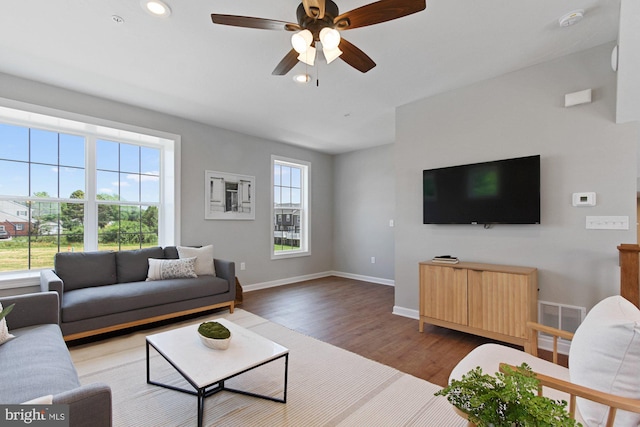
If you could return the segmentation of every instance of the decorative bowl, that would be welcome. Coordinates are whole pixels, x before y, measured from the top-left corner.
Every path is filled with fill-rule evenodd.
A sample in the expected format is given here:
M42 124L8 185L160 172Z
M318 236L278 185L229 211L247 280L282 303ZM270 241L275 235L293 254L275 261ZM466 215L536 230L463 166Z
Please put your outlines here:
M225 339L216 339L208 338L198 333L200 339L204 345L210 348L218 350L226 350L229 346L231 340L231 336Z

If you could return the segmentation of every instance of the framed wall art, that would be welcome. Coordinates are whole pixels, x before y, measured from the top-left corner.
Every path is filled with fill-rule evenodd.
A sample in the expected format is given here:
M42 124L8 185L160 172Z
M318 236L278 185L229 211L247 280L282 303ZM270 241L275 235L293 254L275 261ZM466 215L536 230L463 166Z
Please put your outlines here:
M255 176L250 176L214 171L205 171L205 219L218 220L255 220Z

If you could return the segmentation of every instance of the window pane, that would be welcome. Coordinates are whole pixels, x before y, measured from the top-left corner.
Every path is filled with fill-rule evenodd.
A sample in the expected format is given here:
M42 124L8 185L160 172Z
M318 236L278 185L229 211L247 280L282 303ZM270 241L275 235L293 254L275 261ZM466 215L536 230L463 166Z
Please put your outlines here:
M59 173L60 185L60 198L84 198L85 188L85 170L83 169L66 167L60 167Z
M135 174L120 173L120 200L124 201L135 202L139 201L139 175Z
M49 164L58 164L58 134L55 132L47 131L36 129L31 129L30 142L30 157L32 162L35 162Z
M96 164L98 169L116 171L119 169L119 144L111 141L98 140L96 143Z
M274 167L274 178L273 176L274 181L274 185L281 185L281 166L277 164L275 164Z
M151 202L151 203L160 201L160 181L158 176L140 175L141 183L141 201L146 202Z
M31 164L31 195L37 197L58 197L58 166Z
M2 146L2 150L0 150L0 158L13 160L28 161L29 151L29 132L27 128L5 124L0 124L0 145Z
M140 173L140 147L128 144L120 144L120 171L123 172Z
M97 198L100 200L119 200L119 173L114 172L97 171Z
M98 205L98 224L99 228L98 233L98 250L119 250L119 230L120 210L118 205Z
M60 165L69 166L73 166L81 168L85 168L85 141L84 137L74 135L60 134Z
M142 147L140 152L141 156L141 173L159 176L160 166L160 150L146 147Z
M298 168L292 168L291 171L291 186L297 188L301 188L301 170Z
M292 205L299 206L301 203L301 190L299 189L294 189L296 188L292 189L291 190L291 201Z
M284 205L289 205L291 202L291 189L289 188L282 187L281 190L281 203L284 207Z
M274 198L274 205L279 205L281 204L281 200L280 187L278 186L274 186L273 196Z
M285 166L281 166L281 185L284 186L290 186L291 184L291 167Z
M28 163L0 160L0 169L3 173L0 173L0 195L20 196L27 197L29 194L29 185L28 181L29 173Z

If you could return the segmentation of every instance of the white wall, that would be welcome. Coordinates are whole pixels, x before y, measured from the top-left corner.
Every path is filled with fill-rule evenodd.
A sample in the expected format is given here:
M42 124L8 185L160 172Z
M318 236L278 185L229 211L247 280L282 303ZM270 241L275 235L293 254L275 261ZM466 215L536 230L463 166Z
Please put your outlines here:
M393 162L394 144L382 146L348 153L335 156L334 167L334 270L339 272L369 278L380 283L393 283L394 275L394 228L389 226L389 221L395 218L395 184ZM375 263L371 263L371 257L375 257Z
M293 277L318 274L332 270L333 250L332 230L333 222L332 210L327 208L333 204L333 160L332 156L268 140L252 137L179 118L7 75L0 73L0 97L118 122L181 135L182 146L181 171L181 243L185 245L214 243L215 257L236 261L236 273L243 285L277 281ZM278 260L270 260L272 220L270 216L270 154L278 155L311 162L312 201L311 256ZM204 174L204 170L211 170L256 176L256 221L204 221ZM239 262L246 262L246 271L239 271Z
M440 254L453 254L465 261L538 267L539 271L539 299L543 300L589 307L604 297L619 293L619 274L617 244L636 242L636 144L638 140L638 123L615 124L615 75L610 68L610 53L613 45L609 44L406 105L397 110L396 161L395 303L397 311L418 310L418 262ZM422 169L500 159L541 154L541 225L497 225L490 230L478 225L422 225ZM628 231L585 230L586 215L628 215L632 226ZM588 88L594 89L594 103L564 109L564 94ZM593 191L597 193L598 206L589 208L571 207L571 193Z

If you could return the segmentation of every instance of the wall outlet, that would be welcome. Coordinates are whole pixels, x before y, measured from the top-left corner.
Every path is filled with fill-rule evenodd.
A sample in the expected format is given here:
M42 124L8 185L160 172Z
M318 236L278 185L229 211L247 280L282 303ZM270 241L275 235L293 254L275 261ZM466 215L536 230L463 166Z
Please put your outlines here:
M241 262L240 265L240 270L243 271L246 269L246 265L245 262Z
M371 263L374 264L375 264L376 260L376 259L375 257L371 257Z

